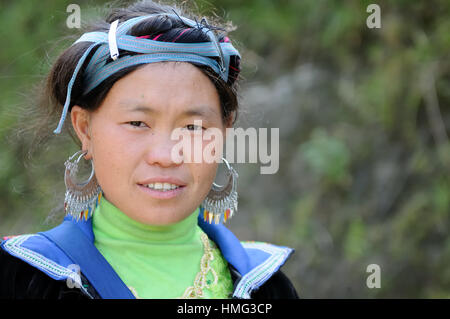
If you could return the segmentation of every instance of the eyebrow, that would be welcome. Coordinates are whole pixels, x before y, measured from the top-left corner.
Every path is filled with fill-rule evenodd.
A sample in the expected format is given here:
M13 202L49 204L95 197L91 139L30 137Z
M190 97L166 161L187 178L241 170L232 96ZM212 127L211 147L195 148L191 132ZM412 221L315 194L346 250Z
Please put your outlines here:
M192 107L187 109L182 112L182 116L186 117L193 116L199 116L207 118L212 116L214 115L218 115L217 112L216 112L209 107L205 106L199 106L195 107ZM147 114L156 114L161 113L160 111L155 109L148 106L140 105L134 105L130 103L124 102L122 102L119 104L125 106L128 111L133 112L141 112ZM134 106L130 108L130 105Z

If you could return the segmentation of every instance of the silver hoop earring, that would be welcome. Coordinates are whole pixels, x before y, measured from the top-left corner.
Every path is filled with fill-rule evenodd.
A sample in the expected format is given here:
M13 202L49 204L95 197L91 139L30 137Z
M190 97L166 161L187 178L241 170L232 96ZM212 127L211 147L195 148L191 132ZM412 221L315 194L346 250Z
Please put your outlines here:
M91 174L87 181L80 183L78 183L74 180L78 171L78 163L83 156L87 154L87 151L78 151L65 162L65 182L66 188L64 208L66 214L70 215L78 221L80 219L84 217L86 221L90 217L100 201L102 195L101 188L98 183L95 175L93 162L90 159L91 165ZM73 162L71 161L78 155L77 161Z
M225 158L221 158L227 167L228 182L223 186L217 185L216 183L212 183L212 187L207 196L202 203L203 210L203 218L211 224L213 219L216 225L223 220L224 223L237 212L238 204L237 184L238 174Z

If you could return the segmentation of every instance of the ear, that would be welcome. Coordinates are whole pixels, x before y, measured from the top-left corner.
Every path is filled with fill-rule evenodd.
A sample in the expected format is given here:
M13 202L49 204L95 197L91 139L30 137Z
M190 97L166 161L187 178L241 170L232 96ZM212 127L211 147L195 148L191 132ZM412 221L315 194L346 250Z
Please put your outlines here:
M232 128L233 124L233 120L235 115L235 112L232 112L228 117L225 122L224 125L225 123L224 129L225 127L224 133L226 133L226 129L228 128ZM224 134L224 142L226 139L226 134Z
M237 111L233 111L228 117L225 122L225 128L232 128L233 124L233 120L235 117L235 112Z
M227 129L228 129L233 127L233 121L235 114L235 112L233 112L225 121L224 129L222 133L223 133L223 147L225 147L227 139ZM223 153L222 156L225 156L225 149L222 149Z
M90 122L90 113L88 110L84 109L77 105L74 105L71 110L71 119L73 127L78 137L82 144L82 150L86 150L89 152L83 157L87 160L92 159L91 145Z

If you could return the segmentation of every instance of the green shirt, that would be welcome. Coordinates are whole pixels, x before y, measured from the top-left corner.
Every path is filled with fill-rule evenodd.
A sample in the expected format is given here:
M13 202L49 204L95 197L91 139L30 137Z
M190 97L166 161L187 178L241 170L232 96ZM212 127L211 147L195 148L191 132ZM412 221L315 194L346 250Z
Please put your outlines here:
M188 287L194 287L195 278L202 279L199 273L201 269L200 261L206 250L200 236L207 236L197 224L198 208L189 216L183 220L175 224L160 226L144 224L134 220L122 212L103 196L93 215L93 230L95 238L95 245L123 281L138 298L181 298ZM212 251L213 260L210 261L211 270L207 272L204 282L211 286L203 288L203 298L229 298L233 290L233 285L227 264L220 251L213 241L207 239ZM218 279L215 281L214 271Z

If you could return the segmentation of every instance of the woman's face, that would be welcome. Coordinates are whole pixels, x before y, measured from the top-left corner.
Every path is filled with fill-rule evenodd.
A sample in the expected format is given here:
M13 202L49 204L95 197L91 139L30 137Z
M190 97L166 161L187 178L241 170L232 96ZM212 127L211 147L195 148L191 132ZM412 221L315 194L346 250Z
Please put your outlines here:
M140 222L155 225L171 224L182 220L192 213L201 203L209 191L214 180L218 164L203 162L178 163L172 157L172 148L181 140L172 140L171 135L176 128L184 129L183 134L194 136L194 130L201 128L194 126L194 120L201 120L204 128L219 128L225 138L225 126L222 121L219 95L212 81L192 64L181 62L163 62L146 64L117 81L112 87L98 109L92 113L77 106L72 107L71 118L75 130L82 143L82 150L89 150L86 159L93 159L97 179L103 191L105 198L130 217ZM148 184L154 188L167 186L165 182L179 187L167 192L149 188ZM211 141L203 141L201 145L205 147Z

